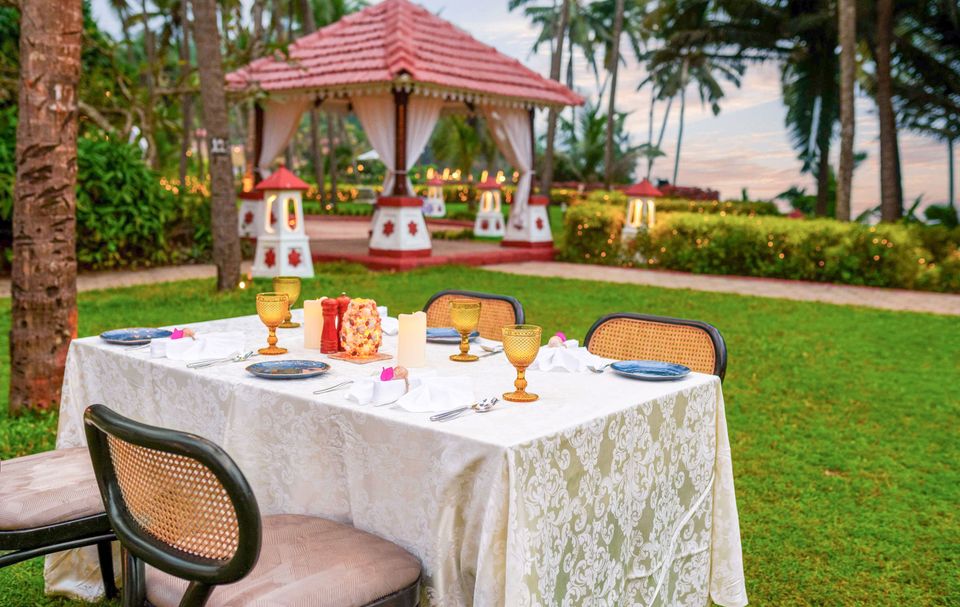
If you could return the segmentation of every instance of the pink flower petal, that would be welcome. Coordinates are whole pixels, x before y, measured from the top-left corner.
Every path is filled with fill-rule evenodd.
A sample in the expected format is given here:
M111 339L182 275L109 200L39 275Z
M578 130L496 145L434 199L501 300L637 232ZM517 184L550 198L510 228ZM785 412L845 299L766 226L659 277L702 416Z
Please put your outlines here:
M394 369L390 367L386 367L382 369L380 376L380 381L391 381L394 377Z
M170 339L174 340L183 338L185 335L185 333L183 329L176 328L178 329L174 329L170 337Z
M561 339L561 340L566 341L567 339L566 335L562 332L557 332L555 335Z

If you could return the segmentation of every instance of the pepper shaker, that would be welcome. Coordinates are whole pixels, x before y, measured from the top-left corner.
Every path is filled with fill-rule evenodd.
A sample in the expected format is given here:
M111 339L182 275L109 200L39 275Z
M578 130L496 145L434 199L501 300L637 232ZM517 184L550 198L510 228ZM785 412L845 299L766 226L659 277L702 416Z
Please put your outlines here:
M336 299L330 298L326 298L321 303L323 314L323 325L321 341L321 352L327 354L339 352L339 332L337 328L338 308L338 303Z
M336 323L338 338L338 351L342 352L345 351L342 334L343 324L343 318L352 299L344 292L337 298L338 308L337 325Z

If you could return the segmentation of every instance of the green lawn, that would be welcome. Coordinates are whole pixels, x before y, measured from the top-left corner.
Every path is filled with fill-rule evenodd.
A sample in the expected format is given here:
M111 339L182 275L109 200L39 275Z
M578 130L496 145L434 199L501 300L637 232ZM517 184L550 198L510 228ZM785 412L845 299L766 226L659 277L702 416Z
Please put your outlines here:
M724 388L734 461L748 592L752 605L960 605L960 423L960 319L800 302L566 280L519 277L473 269L439 268L400 274L367 272L352 266L322 266L319 278L303 287L307 297L340 292L373 297L396 313L420 308L433 291L455 287L513 294L524 303L529 321L581 338L596 316L612 311L629 310L701 319L716 325L726 337L730 362ZM183 323L254 312L253 290L225 295L213 294L212 280L88 293L80 295L80 335L122 326ZM9 419L0 405L0 457L53 447L54 417ZM0 571L0 606L71 605L41 597L41 564L40 560ZM7 395L9 304L3 301L0 322L0 394Z

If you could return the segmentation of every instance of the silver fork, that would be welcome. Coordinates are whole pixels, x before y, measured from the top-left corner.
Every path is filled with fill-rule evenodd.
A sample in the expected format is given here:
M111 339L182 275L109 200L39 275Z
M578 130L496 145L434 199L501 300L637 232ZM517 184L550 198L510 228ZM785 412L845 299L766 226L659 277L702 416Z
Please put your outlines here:
M607 367L613 364L612 361L611 363L607 363L598 367L592 365L588 365L587 368L594 373L603 373Z
M329 386L320 389L313 392L313 394L322 394L332 392L343 388L353 383L353 380L348 380Z
M256 355L256 351L249 351L245 353L239 353L235 355L218 359L209 359L191 362L187 364L187 367L194 369L204 368L218 364L234 362L242 362Z

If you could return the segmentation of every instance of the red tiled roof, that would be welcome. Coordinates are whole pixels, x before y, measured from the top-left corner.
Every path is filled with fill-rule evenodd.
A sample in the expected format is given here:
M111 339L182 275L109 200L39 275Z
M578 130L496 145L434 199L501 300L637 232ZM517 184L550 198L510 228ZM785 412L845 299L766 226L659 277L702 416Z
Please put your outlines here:
M406 75L413 83L444 90L552 105L580 105L584 100L558 82L543 77L515 60L480 42L464 31L408 0L387 0L352 14L290 44L288 57L277 55L256 60L226 76L228 88L235 90L257 87L268 92L343 90L373 84L389 84Z
M663 196L662 192L654 186L652 184L648 179L644 178L640 183L631 186L624 191L625 194L630 197L659 197Z
M268 177L259 183L254 189L258 191L273 190L308 190L310 186L299 178L285 167L282 166L274 172Z

